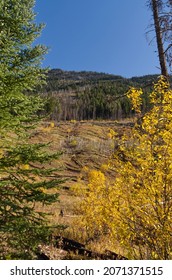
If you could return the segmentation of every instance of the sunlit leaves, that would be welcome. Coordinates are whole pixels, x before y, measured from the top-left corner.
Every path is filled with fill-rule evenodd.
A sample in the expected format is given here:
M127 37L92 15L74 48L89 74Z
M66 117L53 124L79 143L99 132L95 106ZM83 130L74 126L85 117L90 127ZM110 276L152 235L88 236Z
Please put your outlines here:
M99 171L93 171L88 174L88 183L82 195L83 199L81 205L84 223L90 234L94 236L99 233L108 234L112 240L118 240L120 246L124 248L130 258L153 259L172 259L172 254L171 250L172 242L172 175L172 92L168 82L165 77L160 77L149 97L153 105L151 110L143 116L141 122L136 122L130 133L126 133L119 140L113 155L110 161L110 168L116 173L114 181L109 181L107 177ZM140 97L142 90L131 89L128 96L132 101L134 110L138 112L141 104Z
M127 95L129 98L130 100L131 98L132 105L132 109L133 109L138 113L142 112L141 111L141 108L142 100L141 96L143 93L142 89L138 89L140 90L134 88L130 88L130 89L127 94Z

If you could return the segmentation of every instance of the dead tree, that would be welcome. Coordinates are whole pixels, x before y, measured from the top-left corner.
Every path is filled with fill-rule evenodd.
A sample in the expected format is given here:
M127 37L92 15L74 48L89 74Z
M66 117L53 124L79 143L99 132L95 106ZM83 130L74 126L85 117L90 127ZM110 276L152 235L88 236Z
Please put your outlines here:
M163 6L162 0L150 0L151 7L153 15L155 31L156 35L156 39L158 52L159 62L160 62L161 74L167 77L168 75L166 59L164 47L163 40L163 31L161 27L161 19L159 12L160 14L160 9L162 9L162 4Z

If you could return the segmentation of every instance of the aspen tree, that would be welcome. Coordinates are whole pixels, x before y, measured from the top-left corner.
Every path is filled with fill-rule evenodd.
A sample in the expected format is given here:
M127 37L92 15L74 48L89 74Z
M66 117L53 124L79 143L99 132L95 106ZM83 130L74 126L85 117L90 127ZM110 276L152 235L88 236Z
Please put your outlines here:
M101 171L93 171L88 177L88 185L81 190L82 201L80 207L83 215L82 222L85 227L92 236L108 233L112 240L118 241L121 247L123 247L128 257L132 259L172 259L172 174L172 91L166 78L161 76L156 84L154 84L154 89L150 95L152 109L143 116L141 123L137 122L130 132L124 133L123 137L119 139L117 147L109 163L110 168L114 170L115 177L114 181L109 181ZM133 88L128 92L128 96L133 102L133 108L139 112L141 104L141 100L142 90Z

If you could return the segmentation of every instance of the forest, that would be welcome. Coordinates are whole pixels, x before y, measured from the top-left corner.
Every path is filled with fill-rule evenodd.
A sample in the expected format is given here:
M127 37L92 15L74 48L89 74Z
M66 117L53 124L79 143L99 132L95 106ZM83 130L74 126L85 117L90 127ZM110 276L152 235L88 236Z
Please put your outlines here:
M53 69L48 72L46 80L47 84L41 88L37 88L36 92L46 101L45 109L51 120L58 121L81 120L104 120L102 119L118 120L123 118L132 117L134 113L130 102L126 95L127 91L132 87L143 88L143 94L142 113L148 111L150 107L149 96L153 86L153 82L157 81L158 75L148 75L140 77L133 77L129 79L120 76L107 74L104 73L88 72L63 71L59 69ZM170 82L172 79L170 76Z

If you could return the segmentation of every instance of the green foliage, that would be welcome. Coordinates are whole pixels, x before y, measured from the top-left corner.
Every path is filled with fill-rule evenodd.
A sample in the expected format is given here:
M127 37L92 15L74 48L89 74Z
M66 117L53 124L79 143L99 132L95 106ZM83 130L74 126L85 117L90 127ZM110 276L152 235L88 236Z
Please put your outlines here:
M60 104L59 99L52 94L49 93L47 96L43 97L44 103L44 113L46 113L48 118L52 120L55 119L55 120L57 119L59 114L61 110L61 108Z
M55 170L49 168L45 168L45 163L49 163L53 160L58 159L60 153L54 154L50 154L46 152L48 146L39 143L31 144L30 137L33 130L33 124L39 120L38 113L44 109L44 103L40 97L28 95L28 91L33 91L37 85L43 84L45 69L40 69L40 63L43 56L47 51L45 47L39 45L33 47L33 42L40 33L42 29L43 25L36 25L34 21L35 17L33 12L34 0L6 0L0 2L0 240L1 244L0 255L1 258L32 258L35 249L41 241L46 239L50 232L50 227L48 224L47 214L39 210L38 206L48 205L58 201L58 191L59 186L62 181L55 175Z
M3 93L18 92L25 90L33 89L33 87L39 83L41 74L43 70L37 67L40 63L40 59L46 53L46 48L40 45L32 47L32 44L36 37L38 37L42 29L43 25L35 25L34 20L35 16L32 10L35 2L34 0L26 1L18 0L7 0L5 1L1 1L0 8L1 13L0 18L1 29L0 36L0 44L1 52L0 57L1 61L0 68L1 85L0 89L2 89Z
M50 118L55 120L69 120L74 119L78 120L101 119L118 119L132 116L135 112L131 110L132 107L130 102L125 93L129 90L130 87L134 87L143 88L142 102L142 106L141 110L143 113L147 111L151 108L149 97L151 91L153 87L153 82L157 79L158 75L148 75L140 77L135 77L128 79L119 76L102 73L81 71L83 72L67 71L63 71L59 69L53 69L48 72L46 77L47 83L43 88L37 87L36 91L40 93L43 98L47 98L52 97L53 101L53 104L58 103L58 106L51 106L52 111L50 114ZM46 108L48 113L51 102L50 98L50 103Z

